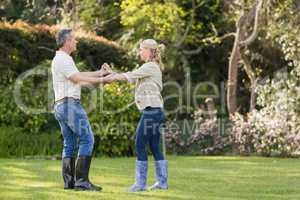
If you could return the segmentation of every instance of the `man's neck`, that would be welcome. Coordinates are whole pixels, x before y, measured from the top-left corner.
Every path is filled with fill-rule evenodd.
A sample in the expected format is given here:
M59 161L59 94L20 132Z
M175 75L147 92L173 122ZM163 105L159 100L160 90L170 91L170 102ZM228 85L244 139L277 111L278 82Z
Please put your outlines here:
M62 51L68 54L69 55L73 52L68 49L64 47L62 47L58 50L61 51Z

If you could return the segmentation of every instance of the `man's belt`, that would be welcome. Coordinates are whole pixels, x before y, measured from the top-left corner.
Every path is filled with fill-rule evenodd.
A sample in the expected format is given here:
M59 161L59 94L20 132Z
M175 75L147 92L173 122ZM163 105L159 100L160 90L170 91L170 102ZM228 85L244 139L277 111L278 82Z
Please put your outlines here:
M61 99L56 101L54 104L55 105L61 104L68 101L76 101L80 102L80 99L78 99L71 97L65 97Z

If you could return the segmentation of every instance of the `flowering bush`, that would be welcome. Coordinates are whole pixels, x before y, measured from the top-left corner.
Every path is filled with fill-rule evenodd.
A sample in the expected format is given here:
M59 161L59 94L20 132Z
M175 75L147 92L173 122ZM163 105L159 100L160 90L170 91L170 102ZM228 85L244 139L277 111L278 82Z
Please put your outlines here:
M172 122L167 123L165 131L166 142L167 148L173 152L179 153L198 154L214 154L221 153L225 152L226 148L230 146L231 142L231 138L228 134L222 135L220 134L219 121L216 116L207 116L203 110L197 110L194 114L194 120L190 121L176 122L178 123Z
M300 121L299 123L300 113L299 109L300 105L300 90L299 77L296 76L296 73L291 73L290 75L286 74L285 79L279 76L278 80L274 79L271 82L270 80L264 85L258 87L258 105L262 107L259 111L250 112L246 118L238 114L233 119L233 139L241 153L249 153L253 152L265 155L270 155L274 153L282 155L291 155L298 154L300 149Z
M299 25L300 13L296 12L288 18L284 17L278 20L278 16L295 11L294 5L290 0L279 6L275 17L277 21L268 26L268 36L278 44L285 56L288 66L284 72L280 71L271 79L267 79L265 83L257 88L258 99L257 103L262 109L249 113L247 117L243 117L238 114L233 118L233 140L240 153L257 153L267 155L277 154L287 156L299 155L300 149L300 75L300 50L299 46L300 40L299 38L300 30L293 27Z

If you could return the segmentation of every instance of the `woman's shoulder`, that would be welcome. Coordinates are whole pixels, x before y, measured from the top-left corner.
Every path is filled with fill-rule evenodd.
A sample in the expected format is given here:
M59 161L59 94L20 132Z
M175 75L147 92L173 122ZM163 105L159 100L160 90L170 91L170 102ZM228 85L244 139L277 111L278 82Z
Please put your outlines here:
M148 62L144 63L141 67L149 67L156 68L160 69L159 65L155 62Z

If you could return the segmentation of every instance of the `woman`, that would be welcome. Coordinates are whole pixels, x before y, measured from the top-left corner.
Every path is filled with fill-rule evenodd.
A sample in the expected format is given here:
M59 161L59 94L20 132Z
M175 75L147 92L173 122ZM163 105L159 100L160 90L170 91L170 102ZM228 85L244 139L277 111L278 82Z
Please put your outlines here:
M165 45L159 45L154 39L146 39L140 45L140 54L141 60L145 62L141 67L133 71L124 73L113 73L105 78L106 82L119 81L128 81L136 84L135 93L135 102L138 108L141 112L141 116L136 131L136 136L135 145L137 157L136 165L135 182L128 190L130 192L146 191L146 187L148 164L146 145L149 144L151 152L152 152L155 159L156 172L157 182L150 187L150 190L159 189L167 189L168 187L167 179L168 173L168 163L165 159L159 148L160 140L160 127L164 120L163 101L161 94L162 88L162 74L163 64L161 60L161 51ZM105 68L109 71L110 67L106 64Z

